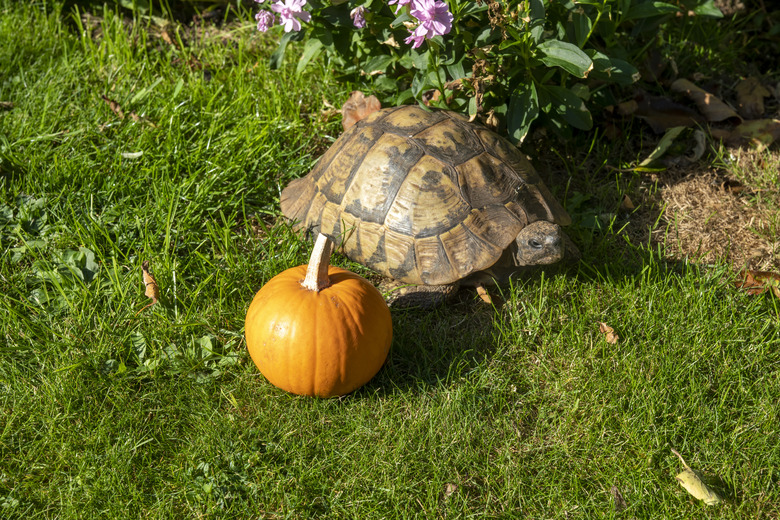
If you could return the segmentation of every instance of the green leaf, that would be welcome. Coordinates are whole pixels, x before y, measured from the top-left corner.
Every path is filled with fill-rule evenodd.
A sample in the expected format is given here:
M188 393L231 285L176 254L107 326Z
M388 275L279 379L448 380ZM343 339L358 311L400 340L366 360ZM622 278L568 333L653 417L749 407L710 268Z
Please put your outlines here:
M546 86L545 89L550 95L551 105L552 110L562 116L567 123L576 128L583 130L590 130L593 125L592 116L586 107L583 100L570 90L564 87L554 86Z
M173 95L172 93L171 99L175 99L183 88L184 82L182 78L179 78L174 88Z
M269 65L271 69L279 69L283 61L286 48L287 44L292 40L296 33L291 32L287 32L281 37L279 44L276 49L272 54L269 59Z
M386 92L390 93L398 91L398 84L397 80L384 74L376 76L373 82L372 87L381 92ZM395 104L401 104L396 102ZM411 96L411 93L408 95Z
M451 80L455 80L463 78L467 75L463 66L463 60L456 63L445 66Z
M430 49L423 52L418 52L413 50L409 52L413 60L414 68L421 70L427 70L429 61Z
M528 13L530 18L531 35L535 42L539 42L544 31L544 23L546 14L543 0L529 0L529 9Z
M721 10L714 4L714 0L707 0L701 4L696 6L693 10L694 13L699 16L703 16L715 18L723 18L724 16Z
M582 47L586 42L592 26L592 21L588 16L581 12L572 12L571 15L572 23L574 30L574 35L578 46Z
M679 8L676 6L668 3L657 1L651 1L632 5L631 6L625 16L624 21L647 18L672 13L678 12Z
M301 73L312 59L318 55L322 51L323 45L321 41L312 37L306 43L301 57L296 68L296 73Z
M655 161L664 155L669 149L679 135L686 127L682 126L669 128L659 142L655 149L651 152L649 156L639 164L639 167L643 167L650 166Z
M508 110L507 124L510 140L515 144L524 140L528 133L533 122L539 116L539 102L536 89L533 82L519 85L511 95Z
M613 82L619 85L624 86L632 84L640 79L639 71L631 64L623 60L609 57L593 49L588 49L587 53L591 58L594 65L594 69L589 76L590 78L608 82Z
M141 90L133 96L128 104L133 105L141 101L148 96L149 93L161 82L163 78L158 78L153 84L148 87Z
M546 66L557 66L565 70L576 77L585 78L593 68L593 63L589 56L575 45L557 40L548 40L539 45L538 48L544 55L541 60Z
M386 54L381 54L383 55L374 56L363 64L362 69L365 73L370 74L375 71L379 71L386 72L395 59L392 55Z
M478 109L477 101L476 97L471 96L469 100L468 109L468 113L470 117L474 117L477 113Z

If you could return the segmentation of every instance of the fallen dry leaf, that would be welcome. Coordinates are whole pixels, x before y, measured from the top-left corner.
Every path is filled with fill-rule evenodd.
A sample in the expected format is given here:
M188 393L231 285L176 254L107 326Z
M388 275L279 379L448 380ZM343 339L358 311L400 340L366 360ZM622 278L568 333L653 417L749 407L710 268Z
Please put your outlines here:
M771 92L765 87L761 83L756 77L750 77L741 81L737 85L735 89L736 90L739 113L746 119L757 119L763 116L764 112L764 98L770 96Z
M742 123L731 132L726 140L729 145L737 146L748 143L755 147L758 151L762 151L780 138L780 120L776 119L761 119Z
M342 127L346 130L365 117L381 108L381 104L378 99L373 95L366 97L361 91L353 91L348 99L342 107Z
M745 290L748 295L756 295L761 294L771 289L775 296L780 298L780 274L772 272L766 271L743 270L740 274L741 280L736 282L737 287Z
M620 104L612 109L617 115L638 117L647 122L655 133L662 133L671 128L682 126L688 127L703 123L704 119L692 109L663 97L650 96L642 94L631 100Z
M615 333L614 329L605 323L600 321L599 328L600 332L605 335L605 340L610 344L615 344L619 341L619 336Z
M160 31L160 37L169 45L179 50L179 44L175 35L171 31L170 27L166 26Z
M720 188L725 192L735 193L739 193L745 190L747 188L743 184L736 180L726 178L720 185Z
M704 154L706 150L706 134L701 129L695 129L694 132L694 138L695 144L692 152L690 155L686 155L685 158L688 162L695 162L699 160Z
M119 119L124 119L125 115L120 104L114 100L110 99L105 95L101 95L101 97L108 105L112 112L116 114ZM142 122L147 124L152 127L157 127L156 124L142 117L137 115L135 112L131 111L129 115L132 120L136 122Z
M699 474L688 466L683 458L673 447L671 450L681 461L685 469L675 477L676 479L688 493L698 500L703 500L706 505L717 505L723 500L703 482Z
M444 497L446 498L450 496L456 492L458 490L459 486L456 484L450 483L446 483L445 486L444 493Z
M491 297L486 288L481 284L477 284L476 289L477 293L484 302L489 304L493 304L493 301Z
M159 287L154 277L149 270L149 261L144 261L142 265L142 277L145 288L145 296L151 299L152 301L139 310L136 314L138 314L147 308L155 304L159 301Z
M613 497L614 501L614 505L615 511L619 513L627 509L628 505L625 499L617 486L613 485L610 490L610 492Z
M124 113L119 103L109 98L105 95L101 95L101 97L108 105L112 112L114 112L120 119L124 119Z
M737 122L742 122L742 117L734 110L716 96L702 89L687 79L682 78L674 81L670 86L673 91L685 94L695 102L700 111L706 118L709 122L716 122L730 120Z
M624 194L623 198L620 205L620 210L625 211L631 211L635 209L635 206L633 202L630 198L629 196Z
M14 106L13 102L4 101L0 101L0 110L11 110Z

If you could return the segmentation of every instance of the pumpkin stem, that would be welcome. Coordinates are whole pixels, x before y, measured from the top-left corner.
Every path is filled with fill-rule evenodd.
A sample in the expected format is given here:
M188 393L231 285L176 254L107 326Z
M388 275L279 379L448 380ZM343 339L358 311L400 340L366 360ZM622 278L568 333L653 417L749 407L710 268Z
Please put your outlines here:
M320 233L315 242L308 266L305 278L302 283L303 287L308 290L318 292L330 285L328 274L329 261L332 250L332 241L325 235Z

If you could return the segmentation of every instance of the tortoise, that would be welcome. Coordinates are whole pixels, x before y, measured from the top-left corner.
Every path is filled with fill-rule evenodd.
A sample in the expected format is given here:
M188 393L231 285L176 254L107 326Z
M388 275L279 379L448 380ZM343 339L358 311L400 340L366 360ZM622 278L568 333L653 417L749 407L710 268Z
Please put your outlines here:
M476 285L504 281L523 267L554 263L562 259L569 241L560 228L572 220L550 192L528 160L508 141L484 127L469 122L463 115L447 111L429 111L409 105L375 111L347 130L320 159L308 175L292 181L281 193L281 211L300 229L325 234L342 247L346 257L402 284L421 287L422 293L452 294L459 284Z

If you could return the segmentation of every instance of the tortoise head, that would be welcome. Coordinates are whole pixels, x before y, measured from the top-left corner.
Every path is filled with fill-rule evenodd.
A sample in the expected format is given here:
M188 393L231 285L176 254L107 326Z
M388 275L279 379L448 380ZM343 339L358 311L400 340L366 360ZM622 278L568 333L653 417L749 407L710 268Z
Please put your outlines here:
M550 264L560 261L564 257L565 243L562 229L559 225L552 222L539 220L534 222L523 228L515 239L516 249L514 253L514 261L516 266L526 266Z

